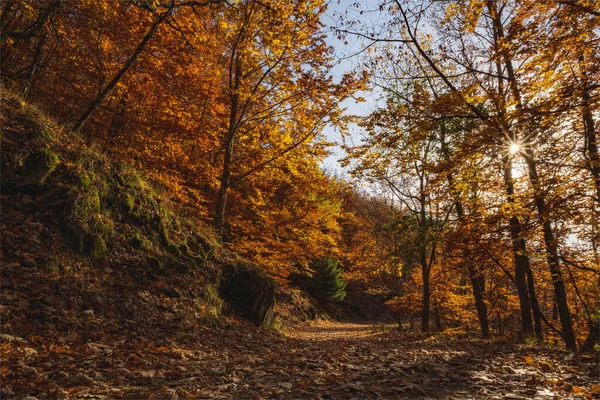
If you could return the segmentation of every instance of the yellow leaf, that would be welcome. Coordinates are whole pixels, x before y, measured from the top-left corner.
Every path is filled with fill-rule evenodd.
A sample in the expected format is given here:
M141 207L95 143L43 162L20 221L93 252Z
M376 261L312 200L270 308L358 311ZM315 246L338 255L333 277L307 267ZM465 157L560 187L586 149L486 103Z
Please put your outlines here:
M552 368L551 364L545 361L538 361L537 366L544 372L550 372Z
M572 388L572 392L576 394L585 394L585 389L581 388L583 387L573 386Z
M150 352L153 353L157 353L164 352L169 350L168 347L162 346L163 347L154 348L150 349Z
M195 395L189 392L188 393L185 389L181 389L181 388L177 390L177 395L180 397L188 399L191 399L196 397Z
M534 360L533 358L529 356L525 356L523 360L523 361L529 365L533 365L534 364Z

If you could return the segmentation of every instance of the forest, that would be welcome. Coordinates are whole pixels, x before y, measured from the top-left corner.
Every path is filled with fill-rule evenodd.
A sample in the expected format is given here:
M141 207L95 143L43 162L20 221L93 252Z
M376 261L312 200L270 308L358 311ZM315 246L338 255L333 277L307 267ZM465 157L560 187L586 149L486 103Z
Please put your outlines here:
M600 1L590 0L3 0L0 4L0 230L0 398L199 398L311 398L600 399L600 157L598 151L600 119Z

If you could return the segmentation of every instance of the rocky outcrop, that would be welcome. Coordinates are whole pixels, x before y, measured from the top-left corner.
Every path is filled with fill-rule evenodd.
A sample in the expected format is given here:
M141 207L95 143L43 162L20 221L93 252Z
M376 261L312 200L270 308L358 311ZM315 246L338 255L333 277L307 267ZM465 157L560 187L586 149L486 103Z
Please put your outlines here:
M274 321L275 289L274 281L263 271L251 264L246 262L237 262L226 264L223 268L219 291L222 298L232 305L236 312L258 326L265 327L271 327Z

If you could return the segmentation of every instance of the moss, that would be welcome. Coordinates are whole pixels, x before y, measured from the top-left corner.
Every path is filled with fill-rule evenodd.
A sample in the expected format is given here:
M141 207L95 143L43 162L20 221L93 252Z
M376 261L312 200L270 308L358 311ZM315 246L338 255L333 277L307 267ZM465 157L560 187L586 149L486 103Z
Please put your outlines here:
M154 273L159 274L160 274L165 271L165 267L164 263L157 257L151 255L147 257L147 265L151 268Z
M199 254L193 258L195 262L197 267L200 268L204 267L207 263L215 259L216 257L214 249L209 249L205 250L201 250L197 253Z
M130 214L132 214L134 210L135 206L135 198L130 194L128 193L124 195L123 203L125 207L125 211Z
M91 237L91 245L89 251L89 255L92 261L97 262L101 261L106 255L108 251L107 245L105 241L102 237Z
M108 244L114 234L114 223L111 212L103 206L107 185L101 174L94 170L92 162L82 161L78 175L81 185L74 188L75 197L67 216L68 232L71 236L85 238L78 240L79 244L76 249L96 262L104 258L108 252ZM86 166L90 168L85 171Z
M149 270L163 271L168 268L184 273L189 273L205 266L207 261L216 257L218 240L211 236L208 229L188 216L184 217L169 199L163 197L160 189L151 184L142 173L122 162L116 161L96 147L87 145L77 133L64 130L55 124L41 112L8 90L3 92L2 106L7 115L5 120L10 121L8 129L1 131L3 146L0 161L2 185L12 185L26 177L30 178L32 186L42 183L51 177L54 184L68 190L64 203L67 207L61 215L61 230L73 250L88 257L95 262L102 260L119 245L151 250L154 255L148 258ZM123 240L114 240L118 233Z
M127 239L130 246L135 249L138 250L144 248L144 240L139 232L136 231L131 235Z
M275 331L282 331L283 329L283 322L279 317L275 317L272 327Z
M58 258L54 257L50 259L46 265L46 267L50 272L51 274L56 276L57 274L58 276L61 271L62 267L62 263L61 262Z
M50 176L56 169L60 163L60 158L58 154L48 149L45 149L41 151L42 158L48 169L46 173L39 182L43 184Z
M202 318L202 323L210 327L218 327L221 323L222 310L224 302L218 293L218 289L212 285L208 285L203 288L202 298L197 299L197 301L199 308L204 311Z

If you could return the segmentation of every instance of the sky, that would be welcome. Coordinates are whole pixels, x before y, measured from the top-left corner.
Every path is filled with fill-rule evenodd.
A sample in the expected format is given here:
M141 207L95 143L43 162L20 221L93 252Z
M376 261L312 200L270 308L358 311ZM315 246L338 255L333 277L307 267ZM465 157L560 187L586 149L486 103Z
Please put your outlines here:
M332 71L332 75L337 79L341 78L344 73L352 71L358 64L360 55L352 57L347 56L359 52L362 47L362 43L358 40L347 38L348 44L343 41L339 40L330 32L327 39L327 43L335 49L335 54L339 62ZM320 20L326 25L326 30L330 31L331 27L335 26L340 14L348 12L350 18L360 18L358 12L351 6L357 2L354 0L331 0L328 8ZM378 94L371 92L362 92L358 94L365 99L365 102L358 103L351 99L345 101L341 104L346 108L346 114L353 115L367 115L375 110L377 103ZM338 174L344 175L344 171L337 161L345 157L345 153L338 144L331 149L331 155L324 160L323 165L326 170ZM329 142L341 143L342 139L341 134L335 130L332 126L327 126L323 132ZM358 127L353 127L345 140L359 144L362 133ZM376 0L362 0L361 7L375 6L379 1Z

